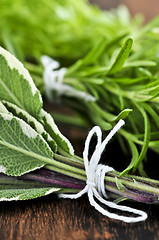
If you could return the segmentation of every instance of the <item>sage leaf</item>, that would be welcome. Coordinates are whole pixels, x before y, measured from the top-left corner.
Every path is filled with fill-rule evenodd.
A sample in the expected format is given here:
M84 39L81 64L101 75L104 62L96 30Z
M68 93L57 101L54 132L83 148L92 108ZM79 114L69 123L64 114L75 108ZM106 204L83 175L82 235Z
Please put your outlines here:
M58 151L57 150L57 145L54 139L52 139L50 135L46 132L42 124L39 122L33 117L25 111L21 109L15 105L9 102L5 101L2 102L8 110L10 112L15 116L23 120L27 123L34 129L35 129L37 133L41 134L42 136L47 142L53 151L54 152Z
M1 101L0 102L0 113L9 113L7 109Z
M33 116L37 117L41 109L42 105L42 101L40 93L37 89L28 71L24 68L23 64L12 55L0 46L0 100L5 100L15 104L21 108L25 110Z
M42 109L41 108L41 112L40 113L42 117L44 122L44 126L46 130L50 135L53 139L55 139L56 142L59 148L63 149L63 150L72 155L74 154L74 150L71 144L67 138L63 135L61 133L57 127L51 115Z
M53 153L46 142L40 134L39 134L32 128L26 123L22 120L9 114L4 113L0 113L0 153L1 151L0 158L0 171L8 175L15 176L19 176L26 173L37 169L43 167L47 163L52 163L53 159Z
M13 113L17 116L21 118L31 125L36 131L42 135L49 144L55 153L57 149L57 143L61 149L69 153L74 154L74 151L72 146L68 139L61 134L59 130L51 116L47 117L53 126L50 127L51 131L50 135L43 129L49 125L47 124L43 127L38 121L42 121L40 114L46 111L42 110L41 112L43 102L40 93L37 89L28 71L24 67L20 61L18 60L11 54L2 48L0 46L0 100L7 101L5 104L9 101L8 106ZM12 107L11 104L15 104Z
M0 185L0 201L10 201L25 200L37 198L43 196L45 196L52 193L56 192L60 190L60 188L48 187L34 187L36 186L30 187L25 186L27 185L22 185L18 186L18 189L16 184L12 184L8 185Z

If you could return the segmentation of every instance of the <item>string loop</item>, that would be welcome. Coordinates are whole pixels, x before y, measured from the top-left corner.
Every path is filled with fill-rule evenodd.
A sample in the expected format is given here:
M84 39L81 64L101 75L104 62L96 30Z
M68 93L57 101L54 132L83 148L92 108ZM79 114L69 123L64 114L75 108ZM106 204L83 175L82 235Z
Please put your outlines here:
M58 94L59 96L62 95L74 97L79 98L87 102L89 101L93 101L97 100L93 96L82 91L77 90L71 86L63 83L64 75L66 74L67 70L66 68L62 68L58 69L60 66L60 64L58 62L47 56L42 56L41 59L43 65L45 69L44 70L43 76L44 80L45 88L46 95L51 102L53 99L52 89L53 90L55 90Z
M84 162L87 178L86 184L85 188L78 193L76 194L59 194L59 197L64 198L76 199L80 197L84 194L87 193L89 200L90 204L95 207L96 211L97 210L104 215L110 218L115 219L129 223L142 221L146 219L148 215L144 212L130 207L118 205L116 203L106 200L108 197L105 191L104 178L106 173L114 170L113 168L105 165L99 164L100 159L101 155L110 139L114 136L114 134L126 123L122 120L119 120L119 121L116 125L110 132L103 142L102 141L102 134L101 129L97 126L94 127L89 133L86 140L83 155ZM101 203L108 207L126 212L128 212L139 215L138 217L127 217L122 215L114 214L116 213L111 213L96 202L95 197ZM91 139L94 134L98 135L97 136L97 142L96 147L92 155L90 160L88 160L89 148Z

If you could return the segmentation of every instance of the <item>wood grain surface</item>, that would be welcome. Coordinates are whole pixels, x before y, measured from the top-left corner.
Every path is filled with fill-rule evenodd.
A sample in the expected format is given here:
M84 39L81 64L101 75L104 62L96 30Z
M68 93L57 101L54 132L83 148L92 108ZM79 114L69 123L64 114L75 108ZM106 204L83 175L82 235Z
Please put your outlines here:
M129 224L109 219L103 216L90 206L86 195L78 200L72 200L58 199L56 195L52 194L52 195L28 201L12 202L0 202L0 240L44 240L49 240L53 239L58 240L107 240L107 239L114 240L159 240L159 205L149 205L138 203L122 203L148 212L148 219L144 222L133 224ZM77 130L75 131L67 128L63 128L62 131L72 139L76 148L77 153L81 154L84 143L81 139L86 135L86 132ZM145 1L135 1L135 6L133 5L134 1L129 0L121 1L105 1L99 0L93 1L100 5L104 8L108 8L112 6L116 6L119 2L124 2L133 9L129 9L134 13L143 2L143 7ZM146 13L148 11L144 6L142 11ZM151 11L151 16L149 14L148 18L153 16L152 9ZM150 2L146 1L147 7Z
M144 222L129 224L115 220L109 219L98 212L90 205L86 195L76 200L59 199L54 193L48 196L26 201L2 202L0 204L0 240L68 240L159 240L159 205L150 205L139 203L126 201L121 204L129 206L145 211L148 215L148 219ZM83 130L82 131L77 128L67 127L60 125L61 131L73 141L77 154L81 156L84 143L84 139L87 134L87 131Z
M125 240L152 240L150 239L159 240L159 222L158 217L159 211L159 207L141 204L131 203L130 205L144 210L148 213L149 217L147 221L141 223L131 224L124 223L106 218L96 211L88 202L87 197L83 197L77 200L70 200L58 199L54 194L46 197L41 198L30 201L14 202L1 203L0 212L0 239L19 240L30 240L34 239L49 240L53 239L62 240L98 240L107 239L114 240L118 239Z

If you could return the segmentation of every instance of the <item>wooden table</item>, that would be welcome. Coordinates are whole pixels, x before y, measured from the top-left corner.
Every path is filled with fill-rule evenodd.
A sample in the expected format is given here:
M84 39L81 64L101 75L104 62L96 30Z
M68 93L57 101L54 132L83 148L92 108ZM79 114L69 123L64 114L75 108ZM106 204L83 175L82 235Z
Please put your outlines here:
M131 203L129 205L147 212L149 217L145 222L133 224L128 224L106 218L99 213L92 207L90 205L86 196L83 197L77 200L70 200L58 199L53 193L52 195L29 201L13 202L4 202L0 204L0 240L39 240L37 239L45 240L49 240L53 239L58 240L99 240L106 239L115 240L119 239L124 240L159 240L159 206Z
M29 201L13 202L4 202L0 203L0 240L39 240L37 239L45 240L49 240L53 239L58 240L99 240L106 239L115 240L119 239L124 240L159 240L159 206L142 204L140 203L127 203L127 205L146 211L149 217L145 222L134 224L128 224L110 219L103 216L90 206L87 196L85 196L77 200L70 200L58 199L56 195L50 194L52 195ZM67 129L66 134L70 133L70 136L76 145L77 153L81 154L85 140L75 138L81 134L83 136L81 132L77 134L70 129ZM112 1L114 6L120 2L126 2L130 7L133 14L134 12L134 1L124 0L126 1ZM151 16L146 8L143 8L146 14L148 20L152 15L152 8L157 9L152 2L158 4L156 0L151 0ZM142 2L148 5L149 1L136 1L136 12Z
M106 239L113 240L159 240L159 205L149 205L132 202L123 202L123 205L127 205L147 212L149 218L144 222L129 224L110 219L97 212L89 203L86 195L77 200L58 199L56 195L52 194L48 196L27 201L1 202L0 205L0 240L52 240L102 240ZM61 126L60 127L63 133L71 139L74 144L77 154L81 156L83 149L85 136L87 135L87 131Z

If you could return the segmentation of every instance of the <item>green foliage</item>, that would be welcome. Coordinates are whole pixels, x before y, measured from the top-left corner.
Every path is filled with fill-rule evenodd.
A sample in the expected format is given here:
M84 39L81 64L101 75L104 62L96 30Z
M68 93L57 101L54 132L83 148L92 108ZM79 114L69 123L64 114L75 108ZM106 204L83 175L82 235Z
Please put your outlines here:
M159 47L159 34L158 36L159 16L143 27L140 26L141 21L138 17L131 18L126 8L123 6L114 11L101 11L96 7L90 5L84 0L75 1L71 0L58 1L52 0L27 1L15 1L2 1L0 11L0 44L6 48L21 60L22 60L29 70L38 88L43 92L44 90L42 75L43 68L40 62L40 58L43 54L48 55L60 61L62 66L69 66L64 78L64 83L76 89L92 95L96 98L96 102L89 102L65 96L61 99L77 113L81 124L91 127L98 124L103 130L110 130L119 119L126 119L126 124L124 128L120 130L119 135L120 142L124 150L128 145L132 155L132 159L128 167L122 172L121 176L127 174L130 170L134 171L140 168L146 155L148 147L159 153L159 133L158 129L159 125L159 92L159 59L158 55ZM2 114L13 118L19 132L22 131L19 124L20 118L32 127L32 132L36 131L37 136L42 135L43 143L47 148L51 147L52 153L58 151L73 155L73 150L72 146L66 138L60 133L51 116L42 109L42 102L40 94L27 72L21 64L2 49L0 47L0 99L4 104L0 103L0 107ZM1 121L6 121L5 125L9 127L10 121L2 117ZM11 63L8 56L12 58L14 64ZM34 8L36 3L36 15ZM9 102L8 105L4 100ZM6 164L2 169L6 168Z
M75 110L85 122L89 122L90 126L98 125L104 130L108 130L115 124L117 120L126 118L126 124L124 129L119 130L121 147L125 148L126 143L132 154L132 159L128 167L122 172L121 176L128 173L130 170L134 171L138 169L140 170L144 159L145 159L148 148L150 148L158 153L158 149L159 135L157 134L159 125L158 123L159 107L158 105L159 101L159 83L158 79L159 75L159 59L158 55L159 43L159 37L158 32L159 18L157 17L137 32L133 39L129 37L126 40L124 35L116 41L113 40L108 44L107 40L102 40L94 45L94 47L85 57L80 59L73 65L69 68L65 75L64 82L76 88L81 84L81 89L86 92L91 94L96 98L96 102L87 102L77 99L75 101L64 96L64 100L71 108ZM90 81L95 78L97 81ZM85 77L88 80L84 81ZM131 35L133 36L133 31Z
M34 171L47 165L58 172L63 172L71 168L70 172L76 170L68 166L53 159L54 153L56 153L58 147L64 155L58 156L58 159L63 158L66 154L69 162L76 160L73 157L73 148L70 142L61 134L51 116L42 109L42 99L40 93L35 86L31 77L27 71L19 61L8 52L2 48L0 48L0 101L0 126L0 173L11 176L20 176L30 172ZM35 198L46 195L59 190L59 188L48 187L44 186L40 187L40 185L30 187L25 185L17 185L11 182L8 184L2 184L0 180L0 201L22 200ZM45 129L45 125L43 121L44 115L48 124L53 124L50 126L52 138L50 135Z
M53 154L51 150L48 146L44 139L33 129L27 124L22 120L9 114L1 113L0 116L0 153L1 151L0 158L0 163L2 172L8 175L15 176L19 176L27 172L35 170L35 169L43 167L45 163L51 162L52 158L53 158Z
M47 186L47 187L43 184L38 184L34 182L30 181L31 182L27 182L14 178L10 178L2 176L0 176L0 201L12 201L33 199L38 197L45 196L54 192L56 192L60 190L60 188L56 188Z
M133 42L134 41L130 38L128 38L123 45L115 60L115 61L112 65L110 69L107 74L111 74L110 75L120 71L122 68L129 55L130 54Z
M140 18L131 19L129 12L123 5L113 12L107 11L102 11L96 6L89 4L87 0L80 0L76 1L72 0L39 0L38 2L35 0L30 1L24 0L1 0L0 17L0 45L4 47L22 61L25 61L30 58L38 61L43 54L51 56L60 59L60 61L67 64L74 61L83 56L91 49L98 40L102 37L109 41L115 37L137 29L141 22ZM36 7L36 14L35 11L35 5Z
M38 188L33 188L29 189L27 188L15 189L15 186L13 186L13 189L3 189L3 192L0 188L0 201L9 201L25 200L37 198L43 196L45 196L54 192L58 192L58 190L60 189L51 187L49 188L44 188L46 187Z
M17 106L9 102L3 100L3 104L3 105L9 112L13 113L13 115L23 120L27 123L38 133L45 139L53 151L56 152L57 150L57 145L54 139L50 137L50 136L45 130L42 124L42 123L39 122L33 117L28 113ZM1 105L2 103L2 102L0 102ZM0 111L1 113L1 109Z
M86 180L85 172L83 169L83 161L78 157L73 155L73 148L69 141L61 134L50 115L42 109L42 102L40 94L32 81L30 75L26 74L25 70L23 66L19 67L17 60L8 53L1 49L1 57L0 72L3 72L1 79L1 85L4 91L0 93L0 121L0 172L3 172L0 176L0 201L25 200L47 195L53 192L58 192L60 188L55 188L46 184L45 186L41 183L20 180L23 176L18 180L15 176L20 176L37 169L44 167L54 171L60 173L82 180ZM149 107L145 107L147 101L135 103L134 98L132 102L138 111L133 119L137 120L137 128L139 124L137 117L140 112L139 118L144 120L144 129L145 133L138 133L134 134L127 130L121 130L121 135L125 137L129 141L133 155L132 162L128 168L122 175L126 173L132 168L138 167L137 165L141 163L146 153L148 145L157 149L158 140L155 139L159 136L157 131L151 132L149 121L150 116L155 117L157 116L156 112ZM120 118L125 118L129 119L129 115L133 113L130 108L121 110L117 115L113 114L110 110L111 105L107 105L108 109L105 111L95 102L89 102L83 101L82 104L86 107L87 111L93 113L90 117L94 116L92 121L99 121L99 124L108 129ZM118 172L111 172L116 177L107 177L117 185L110 189L119 193L127 198L132 198L137 200L140 198L135 194L129 193L128 189L125 187L126 183L129 187L140 189L140 191L146 191L155 193L155 203L158 192L158 188L152 189L151 182L158 184L155 180L145 180L146 184L150 182L150 186L144 184L131 182L130 177L118 180ZM34 99L35 94L40 97L36 99L36 104L41 106L36 115L32 116L28 105L21 104L20 92L15 91L13 87L15 83L21 76L24 84L19 91L24 92L23 86L30 97ZM116 96L121 99L116 101L121 107L121 103L125 105L125 96ZM147 87L148 91L153 91L157 89L154 84L148 83ZM3 181L3 174L14 176L12 181L8 182L5 178ZM138 151L135 145L136 143L142 145L141 155L138 155ZM99 90L99 84L94 84L97 89L98 95L103 94L103 91ZM9 74L12 80L10 86L6 80ZM105 86L105 78L103 78L102 86ZM68 188L66 190L62 189L60 191L72 191ZM23 103L27 100L25 93ZM3 73L4 63L6 63L6 67ZM148 118L146 111L151 114ZM117 87L118 94L121 89ZM58 151L60 155L52 151ZM14 71L17 67L16 76ZM52 141L53 147L49 146ZM145 200L149 203L149 198ZM154 101L155 97L150 99ZM11 102L5 101L11 99ZM20 103L16 102L17 98ZM6 53L8 57L5 59ZM153 141L149 140L153 137ZM108 76L109 79L113 76ZM97 81L92 81L93 84ZM79 103L74 101L75 104ZM158 122L156 117L155 121ZM99 103L101 101L99 97Z
M42 101L40 93L35 86L27 70L23 67L22 63L18 61L15 57L8 53L7 51L0 47L0 100L6 100L17 105L18 106L27 111L32 115L34 116L38 116L41 108L42 106Z
M4 49L0 47L0 98L5 104L13 114L19 117L31 125L32 125L35 130L40 133L51 146L52 150L56 152L58 145L65 151L71 154L74 154L73 148L70 142L61 134L53 120L50 115L50 120L52 123L51 135L53 135L53 138L50 137L49 132L45 132L45 127L42 126L43 120L42 121L43 116L40 114L45 111L41 109L43 104L42 99L40 93L36 87L28 71L24 67L21 62L20 62L12 55ZM55 139L57 135L57 141Z

